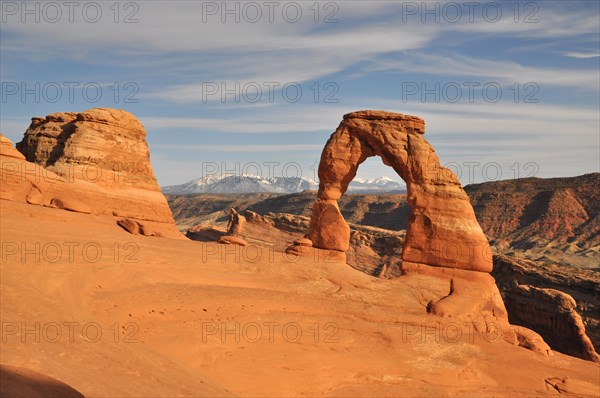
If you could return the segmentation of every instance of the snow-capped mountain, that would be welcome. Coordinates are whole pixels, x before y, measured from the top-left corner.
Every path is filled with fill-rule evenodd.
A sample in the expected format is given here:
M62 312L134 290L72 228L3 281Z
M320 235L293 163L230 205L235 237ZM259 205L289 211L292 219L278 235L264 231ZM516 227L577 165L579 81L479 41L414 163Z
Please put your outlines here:
M222 176L212 176L195 179L181 185L166 186L161 188L162 192L166 194L209 193L219 194L242 193L256 193L260 192L279 193L293 193L300 192L311 189L318 189L318 185L314 180L297 177L272 177L266 178L258 176L248 175L224 175Z
M376 179L368 179L356 178L350 183L348 191L354 193L369 193L405 191L406 187L405 185L389 178L389 177L384 176Z
M225 194L266 192L271 193L295 193L307 190L318 190L318 183L310 178L294 177L263 177L251 175L224 175L222 176L211 176L195 179L183 184L161 187L163 194L181 194L202 193ZM375 179L367 180L356 177L350 184L348 192L353 193L366 193L405 192L406 186L387 177L383 177Z

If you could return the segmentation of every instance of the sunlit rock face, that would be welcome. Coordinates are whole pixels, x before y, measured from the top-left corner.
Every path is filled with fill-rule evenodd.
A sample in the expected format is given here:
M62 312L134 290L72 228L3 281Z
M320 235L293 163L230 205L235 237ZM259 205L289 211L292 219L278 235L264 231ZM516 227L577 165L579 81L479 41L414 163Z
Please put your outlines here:
M160 191L150 163L150 156L144 127L130 112L106 108L95 108L79 113L56 113L43 117L34 117L21 142L17 144L15 149L6 137L0 137L0 176L3 182L0 192L0 198L83 213L114 216L131 220L118 225L138 225L140 234L150 236L163 236L175 238L183 238L176 228L168 203ZM136 229L122 227L133 234Z
M468 197L464 191L457 176L450 170L441 166L434 149L424 137L426 123L421 118L382 111L359 111L345 115L343 121L329 139L322 153L318 171L320 182L318 198L314 205L308 237L317 248L345 251L349 248L349 228L339 210L337 200L346 192L349 184L356 175L359 165L371 156L380 156L384 164L393 168L407 183L408 201L412 209L402 256L403 261L434 266L486 272L490 272L493 267L489 244L478 223Z

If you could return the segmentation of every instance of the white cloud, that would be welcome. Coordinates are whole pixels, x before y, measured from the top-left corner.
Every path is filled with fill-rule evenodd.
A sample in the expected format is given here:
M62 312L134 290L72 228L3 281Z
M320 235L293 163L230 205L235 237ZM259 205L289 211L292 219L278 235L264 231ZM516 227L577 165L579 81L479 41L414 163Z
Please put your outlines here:
M577 2L561 2L545 1L538 2L505 3L500 18L496 18L495 7L491 7L487 14L487 19L482 17L484 4L482 2L478 17L473 23L454 24L453 29L468 32L491 35L496 35L500 34L522 36L529 38L562 38L583 35L597 35L598 29L598 13L583 11L571 5ZM497 22L489 22L497 19Z
M598 90L600 86L600 78L597 69L587 69L581 70L562 68L549 68L525 66L513 61L501 61L476 58L458 55L448 56L426 54L420 53L392 60L386 59L373 61L372 71L392 71L406 73L415 72L445 77L451 76L487 78L486 82L493 82L507 84L506 88L516 82L523 85L531 81L541 87L549 86L575 88L586 90Z
M583 59L595 58L600 57L600 53L598 52L565 52L564 55L570 57L574 58Z

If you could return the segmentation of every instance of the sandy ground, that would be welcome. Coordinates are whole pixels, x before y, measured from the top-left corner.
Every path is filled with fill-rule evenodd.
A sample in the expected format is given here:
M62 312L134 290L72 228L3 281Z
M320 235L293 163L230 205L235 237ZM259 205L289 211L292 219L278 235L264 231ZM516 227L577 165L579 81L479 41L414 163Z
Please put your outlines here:
M460 320L426 314L425 306L430 298L448 293L449 285L423 275L388 280L375 278L325 258L288 258L279 251L255 246L245 248L209 243L130 235L115 224L115 217L88 215L0 200L1 257L0 261L2 342L0 363L30 369L68 384L88 397L261 396L422 396L509 397L558 396L559 392L547 380L565 380L563 396L600 396L600 366L555 352L550 358L507 343L497 337L465 332Z

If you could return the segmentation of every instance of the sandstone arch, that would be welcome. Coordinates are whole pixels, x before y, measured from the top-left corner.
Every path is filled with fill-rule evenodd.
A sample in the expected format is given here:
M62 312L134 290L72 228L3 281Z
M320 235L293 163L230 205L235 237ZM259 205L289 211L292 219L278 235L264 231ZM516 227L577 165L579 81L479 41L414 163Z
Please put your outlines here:
M407 183L408 202L412 209L403 250L402 259L405 264L415 263L441 267L490 272L493 267L489 244L476 219L473 208L456 175L448 169L441 166L434 150L424 137L424 120L417 117L388 112L367 110L354 112L345 115L342 122L329 139L322 153L318 171L320 182L318 197L313 207L308 237L317 248L335 250L344 252L348 250L350 230L339 210L337 200L346 192L348 185L356 175L359 165L369 157L379 155L385 164L392 167Z

